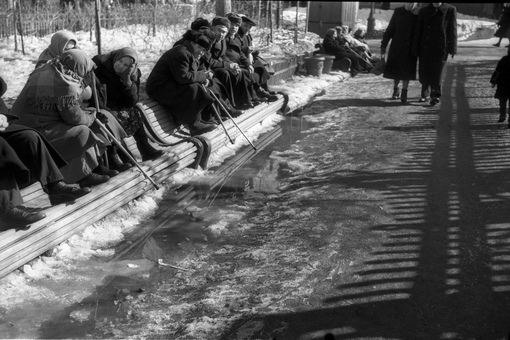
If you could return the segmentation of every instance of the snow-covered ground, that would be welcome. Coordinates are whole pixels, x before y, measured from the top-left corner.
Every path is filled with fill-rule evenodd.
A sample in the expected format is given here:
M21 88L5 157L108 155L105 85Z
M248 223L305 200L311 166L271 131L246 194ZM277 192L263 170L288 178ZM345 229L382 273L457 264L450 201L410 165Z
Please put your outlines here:
M58 279L66 276L73 270L92 257L112 256L112 246L121 240L126 232L130 232L141 222L153 214L168 187L156 191L150 192L96 223L57 247L52 257L46 257L34 260L20 271L16 271L0 280L0 308L8 309L23 299L39 296L48 292L34 287L33 282L43 278ZM156 37L148 35L146 27L129 26L123 29L101 31L102 49L103 53L126 46L134 46L140 56L140 68L143 75L141 82L145 81L151 69L162 53L171 47L174 41L178 39L185 29L158 27ZM51 36L39 37L25 37L24 42L25 54L14 50L14 38L0 40L0 75L8 85L8 90L3 97L9 106L13 103L29 76L41 51L49 45ZM301 54L314 51L314 43L321 41L319 37L312 33L299 33L299 44L293 44L294 31L274 30L274 44L266 46L268 30L264 30L255 28L252 33L259 48L265 56L276 57L288 54ZM272 88L288 93L290 98L289 106L293 109L301 107L315 94L330 83L344 80L348 75L337 72L330 75L324 75L320 78L305 76L297 76ZM459 40L468 40L482 30L495 30L494 22L482 20L459 20ZM79 47L91 56L97 54L97 47L91 32L76 32ZM207 175L207 171L186 169L174 177L174 183L184 183L193 178ZM218 163L244 145L242 139L221 154L216 154L213 161ZM272 129L282 117L276 118L248 137L255 139L257 135ZM382 29L387 26L391 11L387 11L386 19L376 16L376 29ZM295 17L295 9L290 9L287 15L288 21ZM359 28L366 24L366 20L360 19Z

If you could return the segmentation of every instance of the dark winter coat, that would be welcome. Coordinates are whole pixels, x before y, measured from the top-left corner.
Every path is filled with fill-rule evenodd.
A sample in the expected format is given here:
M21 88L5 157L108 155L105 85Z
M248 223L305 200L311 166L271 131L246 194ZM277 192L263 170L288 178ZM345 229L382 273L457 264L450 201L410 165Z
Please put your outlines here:
M412 54L411 47L417 20L417 16L403 7L400 7L395 9L388 26L384 33L381 45L381 51L385 51L391 39L391 44L388 53L386 65L383 75L384 78L400 80L416 80L416 74L417 58Z
M498 28L494 35L499 38L510 38L510 7L509 7L504 6L503 9L502 13L498 22L497 21Z
M324 50L326 54L329 54L334 55L343 53L348 52L346 48L336 39L334 37L326 36L325 37L322 44Z
M498 99L506 98L510 98L510 55L506 55L499 60L490 80L491 84L495 85L497 86L496 91L494 97Z
M104 55L97 55L92 58L97 67L94 72L100 82L99 86L105 88L105 90L107 100L105 108L117 111L124 108L135 106L139 99L139 95L141 72L137 67L131 78L132 82L131 86L126 86L121 80L120 76L115 72L114 67L115 53L118 51L113 51Z
M243 46L242 40L237 34L233 37L226 37L225 39L227 47L226 55L231 61L236 63L240 65L240 67L244 68L248 68L250 65L249 59L243 51L242 45Z
M201 111L215 101L201 86L207 83L206 71L198 71L199 65L199 61L194 57L190 43L186 40L182 45L178 45L164 53L154 66L147 80L146 89L147 93L150 97L166 107L169 111L178 121L178 123L189 124L193 124L198 118Z
M437 8L430 4L420 10L417 21L415 33L412 44L414 55L419 57L419 77L420 83L428 85L439 85L441 82L441 75L449 54L454 55L457 53L457 31L456 8L448 4L444 3Z

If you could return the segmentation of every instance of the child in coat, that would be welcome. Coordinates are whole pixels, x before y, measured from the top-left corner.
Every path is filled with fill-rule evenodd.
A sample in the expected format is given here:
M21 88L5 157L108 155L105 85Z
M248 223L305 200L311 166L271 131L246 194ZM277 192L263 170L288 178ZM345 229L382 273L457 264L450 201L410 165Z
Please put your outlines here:
M499 114L500 114L498 122L505 122L506 118L506 114L507 104L510 98L510 49L509 47L507 54L499 60L490 80L492 87L496 87L496 91L494 97L499 100ZM510 120L509 122L509 129L510 127Z

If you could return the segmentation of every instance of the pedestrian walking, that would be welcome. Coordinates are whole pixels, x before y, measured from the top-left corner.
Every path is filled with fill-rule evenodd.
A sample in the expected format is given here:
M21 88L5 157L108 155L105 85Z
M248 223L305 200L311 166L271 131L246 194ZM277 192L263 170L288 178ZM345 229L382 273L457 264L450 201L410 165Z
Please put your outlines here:
M406 2L403 6L395 9L381 42L381 55L384 57L389 42L391 41L383 77L394 80L392 99L397 99L400 97L402 104L407 102L408 87L410 80L416 80L417 57L412 54L411 48L419 10L418 3L410 2ZM402 91L400 94L399 84L402 80Z
M507 38L510 42L510 3L504 3L503 6L502 13L497 24L498 28L494 35L499 38L499 41L495 44L492 46L499 47L501 42L503 38ZM505 46L509 48L510 45Z
M419 63L419 80L422 85L420 102L425 102L430 99L430 104L435 105L439 103L441 95L441 81L443 70L449 54L453 58L457 51L457 32L456 9L455 7L445 3L432 3L419 10L415 33L412 44L412 48L414 55L418 57Z
M496 91L494 97L499 100L499 118L498 122L505 122L506 118L506 114L507 104L509 100L510 96L510 48L509 46L507 55L504 56L499 60L490 80L492 87L496 87ZM509 125L510 128L510 122Z

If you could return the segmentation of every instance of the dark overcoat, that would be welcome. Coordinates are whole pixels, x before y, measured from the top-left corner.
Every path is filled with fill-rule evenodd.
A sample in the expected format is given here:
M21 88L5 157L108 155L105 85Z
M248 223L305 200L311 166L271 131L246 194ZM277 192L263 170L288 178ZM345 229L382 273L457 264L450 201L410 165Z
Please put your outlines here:
M496 91L494 97L498 99L510 98L510 55L506 55L499 60L490 80L491 84L496 85Z
M499 21L497 22L498 28L494 35L497 37L502 38L510 38L510 7L504 6Z
M414 55L418 56L419 60L419 79L422 84L431 85L439 85L441 81L442 72L447 60L449 54L453 55L457 53L457 31L456 8L448 4L444 3L437 8L430 4L419 11L414 38L412 43Z
M406 10L403 6L395 9L381 42L381 50L386 50L391 39L391 43L387 58L386 65L383 75L384 78L400 80L416 80L416 75L417 59L413 54L411 50L412 40L414 36L414 31L416 26L417 16L410 11Z
M206 84L207 77L205 71L199 71L199 61L194 57L192 48L189 42L186 41L181 44L176 46L164 53L156 63L147 80L146 89L148 96L155 100L167 108L172 115L182 124L193 124L197 119L202 110L214 102L214 98L203 89L202 84Z

